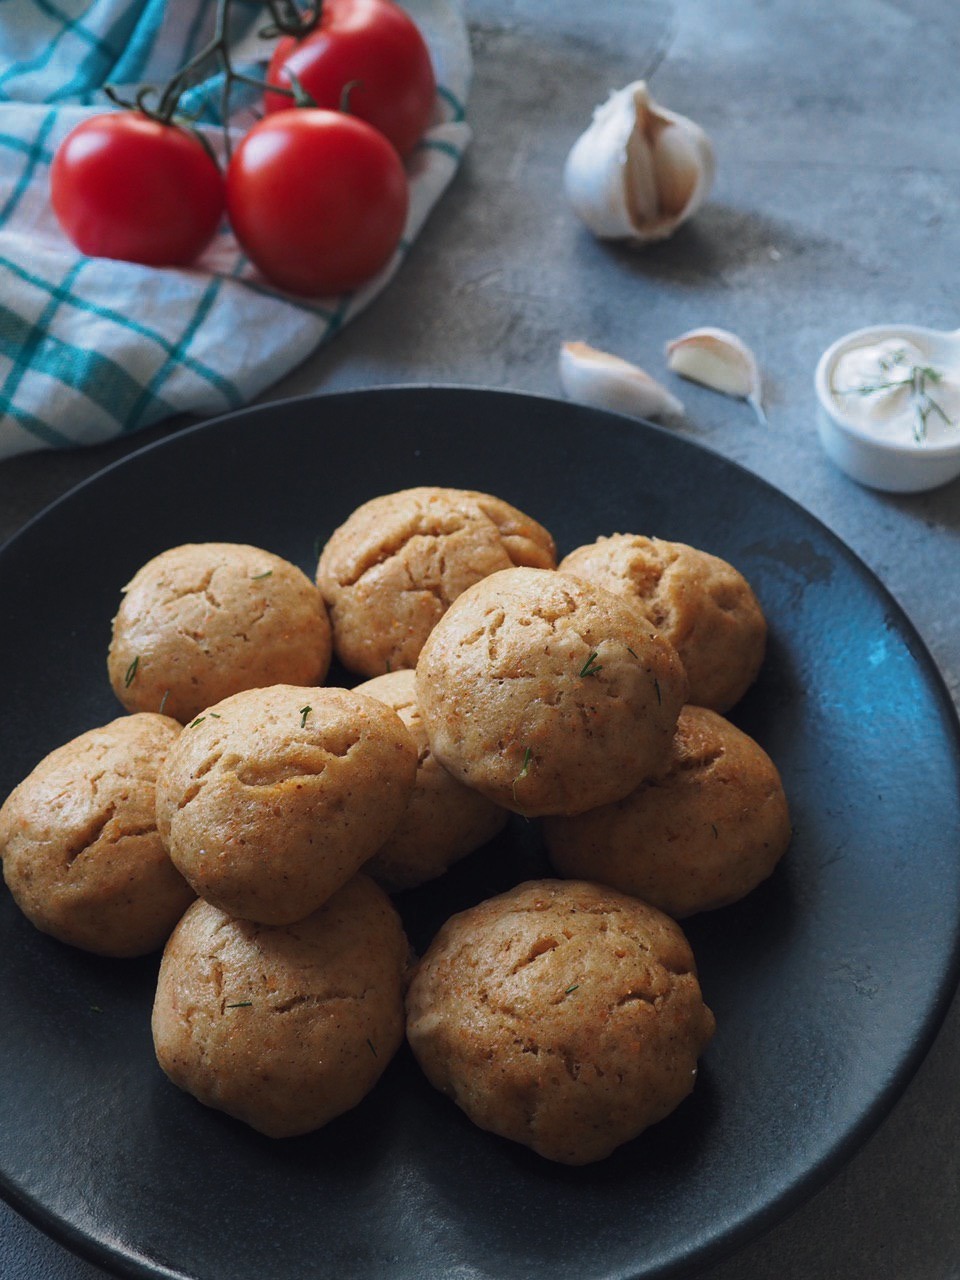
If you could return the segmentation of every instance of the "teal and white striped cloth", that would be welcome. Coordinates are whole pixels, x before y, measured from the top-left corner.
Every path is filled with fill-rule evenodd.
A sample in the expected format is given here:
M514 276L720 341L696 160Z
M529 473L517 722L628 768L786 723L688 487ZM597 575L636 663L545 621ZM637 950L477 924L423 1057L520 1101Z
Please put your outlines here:
M440 87L435 122L408 163L412 202L403 240L394 259L377 279L349 296L303 301L281 294L259 278L225 225L193 269L161 269L83 256L62 234L49 203L49 166L60 140L82 118L110 106L101 88L106 82L122 89L165 82L212 34L216 0L0 0L0 459L29 450L96 443L153 424L175 413L214 414L239 407L302 360L363 308L388 282L456 169L470 135L463 116L471 69L467 33L458 0L404 0L431 48ZM235 5L234 60L238 68L260 75L271 46L256 34L269 18L260 2ZM212 77L183 100L186 110L200 111L210 140L218 147L219 77ZM246 101L236 100L231 121L238 134L253 121L253 89Z

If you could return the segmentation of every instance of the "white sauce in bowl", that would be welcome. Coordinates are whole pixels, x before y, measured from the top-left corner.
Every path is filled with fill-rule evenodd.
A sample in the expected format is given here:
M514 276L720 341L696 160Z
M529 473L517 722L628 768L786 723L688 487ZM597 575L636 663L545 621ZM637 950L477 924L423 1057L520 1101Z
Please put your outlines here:
M960 443L960 361L955 357L949 362L938 360L918 343L904 338L892 337L851 347L841 353L835 362L830 380L830 391L840 413L856 426L886 442L920 448L943 444Z

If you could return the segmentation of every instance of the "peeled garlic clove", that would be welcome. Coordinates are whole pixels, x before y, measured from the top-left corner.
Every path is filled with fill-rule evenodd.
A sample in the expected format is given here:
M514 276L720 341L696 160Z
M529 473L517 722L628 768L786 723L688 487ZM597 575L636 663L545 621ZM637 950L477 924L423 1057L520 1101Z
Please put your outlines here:
M576 213L599 238L626 240L638 245L666 238L701 206L709 191L714 175L713 149L707 135L696 123L653 102L644 81L636 81L615 93L595 111L592 123L571 148L564 170L564 189Z
M761 422L767 423L761 400L761 383L759 369L752 351L733 333L719 328L701 328L686 332L666 345L667 364L672 371L685 378L732 397L745 399L753 407Z
M680 401L658 382L637 366L616 356L595 349L583 342L573 341L562 344L559 362L560 379L567 396L577 403L640 417L683 414L683 407Z

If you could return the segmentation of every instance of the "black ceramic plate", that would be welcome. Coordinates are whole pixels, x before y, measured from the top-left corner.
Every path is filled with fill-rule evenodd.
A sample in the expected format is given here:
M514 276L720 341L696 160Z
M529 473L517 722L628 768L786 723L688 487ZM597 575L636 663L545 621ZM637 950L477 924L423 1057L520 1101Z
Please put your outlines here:
M605 532L630 530L693 543L733 561L753 583L772 626L764 673L733 716L779 763L795 817L795 842L772 880L739 905L687 922L705 992L719 1025L693 1096L670 1118L595 1167L565 1169L478 1130L427 1084L404 1052L361 1106L312 1137L272 1143L169 1086L153 1060L148 1020L157 961L109 962L75 952L35 932L3 893L0 915L0 1178L12 1204L76 1250L124 1275L230 1280L313 1277L422 1280L592 1280L673 1274L706 1263L775 1220L823 1182L874 1128L907 1082L934 1034L956 978L960 909L960 753L955 711L915 631L875 577L817 521L763 482L705 450L657 429L547 400L478 391L410 388L349 394L258 408L179 435L113 466L51 508L0 553L0 670L4 678L0 796L54 746L119 713L105 678L104 656L120 587L146 558L175 543L217 539L258 543L312 570L316 545L365 498L420 483L488 489L528 511L555 532L562 553ZM518 820L502 840L468 859L445 881L400 902L413 942L422 947L446 913L546 870L535 827Z

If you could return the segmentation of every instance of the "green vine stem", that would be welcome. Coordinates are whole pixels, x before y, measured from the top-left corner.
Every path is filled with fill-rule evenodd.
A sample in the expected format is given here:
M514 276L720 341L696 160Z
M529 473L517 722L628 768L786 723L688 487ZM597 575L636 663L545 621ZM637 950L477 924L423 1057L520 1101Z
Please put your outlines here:
M141 86L132 101L122 98L113 86L107 84L103 90L113 103L123 108L137 111L159 123L189 129L214 156L209 144L196 126L196 119L179 112L179 103L200 68L212 63L223 72L220 111L226 157L230 160L231 144L228 125L231 93L234 83L242 83L290 97L296 106L315 105L296 80L291 88L272 85L236 70L231 59L229 44L230 14L234 0L217 0L215 27L213 37L193 55L160 90L153 86ZM266 0L273 22L258 33L266 38L282 35L303 38L315 29L322 17L322 0L301 11L294 0Z
M313 31L319 23L322 15L322 6L323 0L319 1L301 13L293 0L266 0L273 22L260 31L261 36L268 38L280 35L286 35L301 38Z

